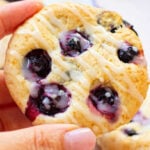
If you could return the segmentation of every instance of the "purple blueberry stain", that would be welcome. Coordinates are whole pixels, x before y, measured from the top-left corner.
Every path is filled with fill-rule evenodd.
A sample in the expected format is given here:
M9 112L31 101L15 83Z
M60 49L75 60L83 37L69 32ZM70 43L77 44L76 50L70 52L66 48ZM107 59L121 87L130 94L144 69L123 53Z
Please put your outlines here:
M55 114L62 113L66 111L70 104L71 94L64 86L56 83L49 83L51 84L42 85L38 86L38 90L36 93L32 92L30 92L35 94L33 94L29 96L28 105L26 109L26 115L30 120L34 120L35 119L37 115L42 114L50 116L54 116ZM32 88L35 89L37 88ZM36 113L31 113L34 112Z
M139 52L137 48L127 43L123 43L119 48L118 47L117 54L120 60L125 63L129 63L132 62L135 57L138 56Z
M51 58L45 50L41 49L35 49L31 51L25 56L23 64L23 73L25 78L29 80L34 81L45 78L50 72L51 71L51 67L52 61L51 63Z
M64 56L75 57L79 55L88 50L88 48L92 46L92 44L89 39L88 35L85 34L85 33L77 31L78 30L72 30L70 31L61 33L59 40L61 49L61 52Z
M113 122L117 120L118 118L118 114L120 102L119 97L116 91L113 89L109 87L105 87L100 85L101 86L96 87L95 89L91 90L89 95L88 100L91 101L92 104L101 115L106 116L104 117L108 119L108 120Z
M29 101L27 103L27 107L25 111L25 114L27 117L28 118L32 121L34 121L39 114L40 116L40 112L35 103L33 100L34 99L29 99Z
M138 134L135 129L130 129L128 128L127 130L127 128L122 131L128 136L133 136L138 135Z
M142 125L147 126L145 125L150 125L150 118L148 118L145 116L144 115L141 111L138 111L131 121L132 122L136 122Z

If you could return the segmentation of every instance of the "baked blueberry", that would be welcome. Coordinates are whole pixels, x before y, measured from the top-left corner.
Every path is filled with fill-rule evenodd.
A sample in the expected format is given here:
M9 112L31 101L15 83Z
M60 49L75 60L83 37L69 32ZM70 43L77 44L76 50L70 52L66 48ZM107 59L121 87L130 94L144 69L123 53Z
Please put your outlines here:
M125 134L129 136L133 136L139 134L133 129L125 129L123 130Z
M113 89L109 87L99 86L94 89L92 90L91 91L89 95L89 99L98 112L99 112L103 115L108 119L112 121L115 121L117 118L119 106L120 103L119 98L117 92Z
M62 33L60 37L60 40L61 52L64 56L68 56L73 57L77 56L81 54L87 50L88 50L88 48L92 46L92 44L89 39L88 36L83 33L80 32L76 30L70 30L72 31L64 32Z
M64 112L69 106L70 105L70 101L71 95L69 91L62 85L56 83L52 83L45 85L41 85L37 92L39 93L36 96L30 95L27 108L26 111L26 116L32 120L37 117L35 116L41 113L46 115L53 116L58 113ZM31 113L31 112L35 112L36 113Z
M119 59L125 63L127 63L131 62L134 58L134 57L138 55L139 53L137 48L126 43L124 43L118 50L117 52Z
M32 121L34 121L39 114L40 116L40 112L32 98L30 98L27 104L27 109L26 107L25 115Z
M110 31L110 32L115 33L118 28L116 27L112 27Z
M23 70L25 78L29 80L34 80L44 78L48 75L51 70L51 58L45 50L39 49L34 49L25 56L23 64Z
M102 26L108 31L112 33L115 33L117 29L118 30L121 26L122 28L122 17L118 14L115 12L108 11L104 11L98 15L97 18L97 23Z

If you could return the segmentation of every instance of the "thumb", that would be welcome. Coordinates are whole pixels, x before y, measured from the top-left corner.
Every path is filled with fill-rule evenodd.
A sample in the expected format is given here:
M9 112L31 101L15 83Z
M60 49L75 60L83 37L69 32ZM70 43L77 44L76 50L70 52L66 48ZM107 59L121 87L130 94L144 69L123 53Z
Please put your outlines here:
M96 139L96 138L91 130L87 128L77 128L77 126L68 124L54 124L52 125L44 125L36 126L28 128L15 131L8 132L4 132L0 134L0 147L4 150L9 150L7 149L16 150L65 150L93 150L95 145Z
M37 12L43 7L41 3L39 1L35 0L28 0L24 1L16 2L8 4L5 5L0 7L0 38L1 38L7 34L11 33L12 32L21 24L27 19Z

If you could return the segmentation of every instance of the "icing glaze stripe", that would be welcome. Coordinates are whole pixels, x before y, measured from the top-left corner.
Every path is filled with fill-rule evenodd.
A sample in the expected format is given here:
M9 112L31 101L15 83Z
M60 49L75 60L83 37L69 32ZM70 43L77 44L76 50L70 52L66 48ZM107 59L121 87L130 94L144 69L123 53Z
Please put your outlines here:
M143 98L134 85L134 84L128 76L124 73L123 73L124 68L119 65L119 64L116 66L112 63L107 60L98 53L93 49L89 49L89 51L94 59L96 59L104 73L109 77L109 79L116 83L120 88L126 92L131 94L132 96L137 98L141 100L143 100ZM106 50L107 51L108 51L111 53L116 50L116 46L118 46L121 41L119 41L113 38L110 33L107 32L104 28L100 26L96 27L95 26L88 23L85 18L81 17L76 7L69 7L67 6L68 2L67 4L62 4L61 7L63 7L66 9L67 9L79 18L90 35L94 34L95 33L101 33L99 34L97 34L97 38L100 38L102 37L106 39L106 43L105 43L101 46L104 46ZM44 13L43 14L49 18L51 24L55 25L56 26L52 26L47 23L45 24L41 19L41 21L47 28L51 28L51 29L57 26L57 27L63 31L66 30L65 27L66 26L61 24L63 23L58 19L56 17L52 11L51 8L48 12L48 14ZM37 38L39 42L43 44L43 45L47 50L49 49L49 45L47 41L42 36L39 30L36 26L34 22L35 21L30 21L30 23L33 27L35 31L34 32L28 31L31 35L35 37L36 40ZM125 89L118 81L114 79L114 73L116 74L120 73L121 71L124 77L124 82L128 81L128 84L130 88L130 91L129 89ZM93 66L89 66L91 65L86 63L85 64L86 60L76 59L80 65L84 67L88 67L88 74L90 77L88 78L93 78L92 73L96 73L96 71L93 71ZM62 64L65 64L63 61L60 56L56 56L58 61L60 61L59 64L61 69L65 67L70 70L75 68L73 68L72 66L69 67ZM84 13L93 18L95 16L88 11L87 10L85 11L84 7L77 5L81 8L83 8ZM88 79L85 78L84 82L79 81L82 87L83 87L86 89ZM113 73L113 74L106 68L105 67L105 66L109 66L109 68ZM114 46L107 45L107 42L112 43L110 44ZM77 87L76 90L79 89L79 86L75 86ZM60 49L55 51L59 51L60 53ZM137 93L136 95L133 93Z

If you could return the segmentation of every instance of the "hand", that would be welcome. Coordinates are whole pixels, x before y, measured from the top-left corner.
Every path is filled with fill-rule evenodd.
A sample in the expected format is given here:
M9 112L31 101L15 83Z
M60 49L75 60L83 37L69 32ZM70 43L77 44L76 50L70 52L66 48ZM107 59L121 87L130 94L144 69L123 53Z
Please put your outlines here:
M54 150L93 150L96 140L95 136L91 130L87 128L79 128L78 126L69 124L60 124L46 125L32 126L30 121L22 114L16 105L13 101L9 93L5 83L4 77L3 70L0 70L0 132L0 149L7 150L9 149L14 150L39 150L43 149L45 150L49 149ZM9 4L5 6L0 7L0 38L1 38L8 34L13 32L16 28L28 18L38 11L42 8L42 4L34 0L24 0L26 1L17 2Z

